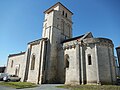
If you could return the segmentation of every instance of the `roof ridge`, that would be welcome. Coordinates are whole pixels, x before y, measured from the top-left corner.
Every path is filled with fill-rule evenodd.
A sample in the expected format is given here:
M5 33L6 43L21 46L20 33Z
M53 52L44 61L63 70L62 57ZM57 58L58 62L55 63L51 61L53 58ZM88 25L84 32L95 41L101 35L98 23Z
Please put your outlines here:
M9 57L16 56L18 55L25 54L25 50L24 52L22 52L14 54L9 54L8 58Z

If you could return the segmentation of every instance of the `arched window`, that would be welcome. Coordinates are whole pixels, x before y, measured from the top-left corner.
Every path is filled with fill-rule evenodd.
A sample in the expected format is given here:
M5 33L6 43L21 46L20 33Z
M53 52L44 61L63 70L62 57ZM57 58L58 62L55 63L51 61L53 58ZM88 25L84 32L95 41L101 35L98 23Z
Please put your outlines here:
M67 12L65 15L66 19L67 17Z
M62 13L63 17L64 15L64 10Z
M34 70L35 66L35 55L32 55L31 66L31 70Z
M88 58L88 65L92 65L91 56L89 53Z
M64 58L65 62L65 68L69 68L69 55L67 53Z
M13 59L11 62L11 69L13 66Z

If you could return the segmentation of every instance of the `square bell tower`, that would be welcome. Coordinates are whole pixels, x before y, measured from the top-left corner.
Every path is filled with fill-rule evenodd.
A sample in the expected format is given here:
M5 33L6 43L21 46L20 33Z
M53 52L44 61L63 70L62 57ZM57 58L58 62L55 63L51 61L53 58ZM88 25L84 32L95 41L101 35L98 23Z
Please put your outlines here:
M42 37L45 38L46 38L46 37L50 39L51 36L53 32L52 31L53 28L57 29L57 31L58 29L61 35L62 33L61 38L64 37L65 39L67 38L71 38L72 36L72 17L73 13L64 6L59 2L57 3L45 11L44 10L45 18L43 24L43 32Z
M74 14L63 5L59 2L57 3L45 11L44 10L45 18L43 24L43 29L42 38L48 38L47 48L46 59L47 60L45 66L46 64L46 69L43 76L44 78L45 83L56 83L54 82L58 83L61 78L63 78L64 75L58 76L59 74L64 73L64 69L60 69L63 68L64 68L64 56L62 50L60 49L61 47L61 42L65 40L66 39L72 38L72 15Z

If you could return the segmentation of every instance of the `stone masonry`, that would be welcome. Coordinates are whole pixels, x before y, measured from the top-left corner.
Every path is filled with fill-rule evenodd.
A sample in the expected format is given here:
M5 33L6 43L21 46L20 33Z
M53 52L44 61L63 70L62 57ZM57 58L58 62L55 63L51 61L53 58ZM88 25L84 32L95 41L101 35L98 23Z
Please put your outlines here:
M114 46L111 40L110 39L102 38L94 38L91 32L85 34L77 37L72 38L72 26L73 22L72 21L72 17L73 13L63 5L59 2L54 5L45 11L44 10L45 18L43 22L43 29L42 38L28 43L27 49L26 52L23 52L16 54L9 55L8 60L7 66L7 70L6 72L10 74L15 74L21 77L21 81L25 82L31 82L39 84L48 83L55 83L76 84L115 84L116 82L116 78L115 63L113 50Z

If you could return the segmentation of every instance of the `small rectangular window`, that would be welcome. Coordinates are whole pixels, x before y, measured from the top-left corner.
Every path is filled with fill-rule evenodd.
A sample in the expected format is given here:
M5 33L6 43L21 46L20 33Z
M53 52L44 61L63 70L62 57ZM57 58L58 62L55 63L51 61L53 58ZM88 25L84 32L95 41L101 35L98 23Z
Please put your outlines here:
M92 65L91 56L92 55L88 55L88 65Z

